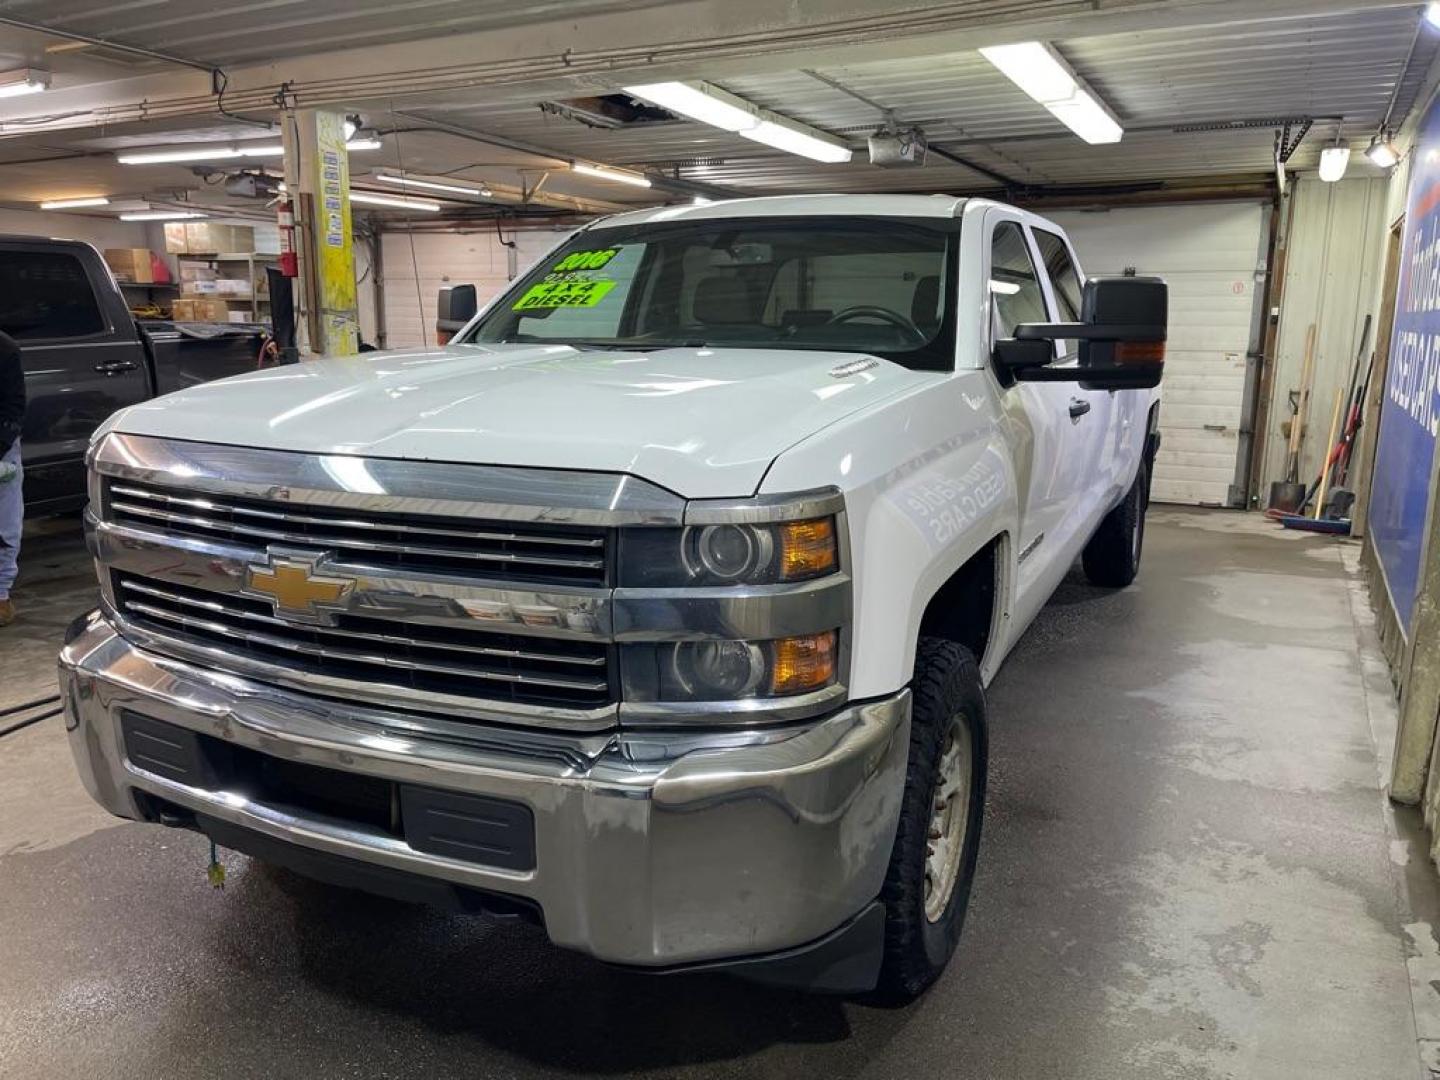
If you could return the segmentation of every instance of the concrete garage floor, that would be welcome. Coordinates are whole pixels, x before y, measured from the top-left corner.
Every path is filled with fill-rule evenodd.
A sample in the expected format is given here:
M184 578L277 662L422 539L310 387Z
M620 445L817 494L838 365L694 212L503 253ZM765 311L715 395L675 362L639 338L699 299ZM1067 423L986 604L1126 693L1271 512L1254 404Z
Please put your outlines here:
M194 835L117 822L92 807L75 781L59 720L46 720L0 740L0 1077L370 1077L707 1076L1185 1078L1415 1078L1440 1038L1433 868L1407 814L1393 815L1379 789L1393 707L1352 569L1354 545L1278 532L1255 516L1155 508L1140 583L1113 595L1069 579L993 685L990 802L969 924L950 972L919 1004L895 1011L771 990L713 977L647 979L551 949L541 936L337 891L225 855L230 881L222 893L205 885L206 842ZM1 706L49 691L51 659L62 625L85 605L90 586L72 538L52 535L26 552L30 568L48 561L51 580L30 579L24 621L0 638Z

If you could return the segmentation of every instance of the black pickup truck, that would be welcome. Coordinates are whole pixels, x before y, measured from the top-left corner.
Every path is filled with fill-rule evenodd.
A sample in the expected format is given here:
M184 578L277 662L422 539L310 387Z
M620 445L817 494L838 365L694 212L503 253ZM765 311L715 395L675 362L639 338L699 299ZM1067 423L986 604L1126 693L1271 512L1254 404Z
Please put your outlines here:
M193 324L134 320L108 266L94 247L80 241L0 235L0 328L20 343L25 371L28 408L22 432L26 510L31 516L71 511L86 502L84 457L92 431L116 410L164 393L256 368L265 328L253 325Z

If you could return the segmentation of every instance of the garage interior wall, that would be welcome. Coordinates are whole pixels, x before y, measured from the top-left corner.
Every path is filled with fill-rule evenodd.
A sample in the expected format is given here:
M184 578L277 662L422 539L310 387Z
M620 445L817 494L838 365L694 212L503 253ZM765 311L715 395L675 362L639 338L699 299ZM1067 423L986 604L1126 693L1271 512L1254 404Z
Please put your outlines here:
M383 304L384 347L395 348L433 344L439 289L452 284L475 284L481 308L515 277L525 272L534 262L563 239L571 229L532 229L508 231L498 235L492 227L481 231L436 233L395 231L381 234L383 272L378 286Z
M152 242L152 231L143 223L120 222L114 218L91 217L69 213L50 213L41 211L0 209L0 234L11 234L80 240L91 244L102 251L106 248L147 247L163 253L163 232L159 232L160 240L158 244Z
M1162 442L1153 477L1152 498L1162 502L1218 506L1230 505L1236 477L1247 363L1256 327L1255 306L1263 292L1269 206L1253 200L1186 205L1138 207L1048 214L1067 231L1088 276L1134 273L1164 277L1170 286L1170 319L1160 421Z
M1269 483L1285 479L1288 446L1282 425L1291 417L1290 394L1299 392L1309 325L1316 326L1314 364L1300 456L1299 481L1309 484L1319 474L1325 456L1336 391L1347 392L1367 313L1373 317L1360 375L1375 347L1390 195L1387 178L1325 182L1307 175L1292 186L1284 282L1272 379L1272 394L1264 437L1260 492L1261 506L1268 505Z

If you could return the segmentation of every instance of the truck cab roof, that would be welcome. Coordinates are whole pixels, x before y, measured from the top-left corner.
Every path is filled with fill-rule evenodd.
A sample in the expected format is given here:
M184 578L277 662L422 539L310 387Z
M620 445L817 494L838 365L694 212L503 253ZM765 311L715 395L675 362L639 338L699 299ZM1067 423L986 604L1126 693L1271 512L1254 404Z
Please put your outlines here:
M735 217L874 216L917 218L926 217L944 219L958 216L969 199L946 195L841 195L820 194L746 198L696 205L660 207L617 214L596 223L593 228L605 228L655 222L685 221Z

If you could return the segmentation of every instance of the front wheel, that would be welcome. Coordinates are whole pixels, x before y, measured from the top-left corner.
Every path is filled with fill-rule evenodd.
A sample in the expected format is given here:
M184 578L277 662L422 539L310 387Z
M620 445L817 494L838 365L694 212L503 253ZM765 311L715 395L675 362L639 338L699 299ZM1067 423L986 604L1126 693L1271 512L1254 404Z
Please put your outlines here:
M985 787L987 755L985 701L977 662L968 649L938 638L920 638L913 681L909 762L897 835L881 899L886 911L885 950L878 990L884 999L905 1002L921 994L943 971L959 941L977 861Z
M1108 513L1083 551L1082 562L1087 579L1094 585L1112 588L1122 588L1131 584L1138 572L1143 547L1145 516L1148 499L1148 468L1142 461L1134 482L1121 503Z

